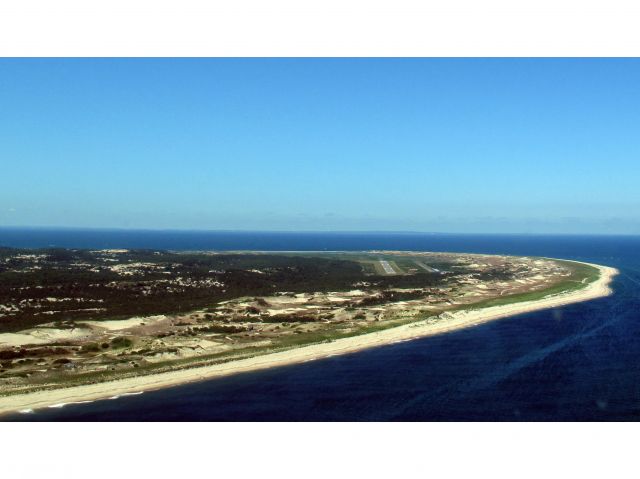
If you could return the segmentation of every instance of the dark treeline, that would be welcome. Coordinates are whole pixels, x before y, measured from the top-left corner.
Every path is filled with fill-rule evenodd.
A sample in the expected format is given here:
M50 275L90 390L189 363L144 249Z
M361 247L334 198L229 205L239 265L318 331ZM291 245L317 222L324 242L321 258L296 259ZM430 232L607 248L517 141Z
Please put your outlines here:
M72 327L75 321L182 312L213 305L220 301L245 296L262 296L284 291L297 293L319 291L337 291L353 289L355 284L365 282L374 288L410 288L434 286L442 282L444 275L425 273L403 276L366 275L361 264L348 260L272 254L231 254L177 253L147 250L134 250L115 254L85 250L47 249L32 250L0 248L0 306L17 305L20 311L0 311L0 331L14 331L44 323L55 322L60 326ZM113 268L118 265L127 267L132 264L130 275L119 274Z

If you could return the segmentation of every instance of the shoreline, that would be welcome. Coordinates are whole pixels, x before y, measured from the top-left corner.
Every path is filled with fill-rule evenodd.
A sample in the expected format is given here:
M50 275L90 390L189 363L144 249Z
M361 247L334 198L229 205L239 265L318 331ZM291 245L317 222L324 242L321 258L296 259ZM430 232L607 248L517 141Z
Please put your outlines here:
M579 290L557 294L536 300L525 301L504 305L456 311L446 320L431 324L425 320L350 337L340 338L327 343L314 344L214 365L204 366L86 385L0 397L0 415L22 411L28 412L46 407L61 407L67 404L95 401L119 396L139 394L143 392L245 372L290 365L342 354L347 354L374 347L445 333L507 317L608 296L612 293L610 286L611 280L618 272L616 268L589 263L571 261L597 268L600 272L599 278Z

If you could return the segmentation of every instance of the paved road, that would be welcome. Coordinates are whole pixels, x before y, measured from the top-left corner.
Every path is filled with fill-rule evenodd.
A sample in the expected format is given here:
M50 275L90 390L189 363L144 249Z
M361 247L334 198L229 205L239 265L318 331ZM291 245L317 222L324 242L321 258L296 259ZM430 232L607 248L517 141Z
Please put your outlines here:
M379 261L386 274L396 274L396 272L387 261L383 260L381 260Z
M429 272L440 272L438 269L434 268L431 267L427 265L420 261L414 261L416 264L424 269Z

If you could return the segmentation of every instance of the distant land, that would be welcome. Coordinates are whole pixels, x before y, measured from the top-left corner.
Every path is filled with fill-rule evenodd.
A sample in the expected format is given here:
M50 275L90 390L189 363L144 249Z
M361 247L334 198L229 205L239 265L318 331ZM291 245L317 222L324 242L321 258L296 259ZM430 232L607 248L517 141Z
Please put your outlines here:
M28 248L0 248L0 412L33 409L58 403L91 400L115 394L132 393L232 373L288 364L467 327L497 318L609 295L609 283L616 269L591 264L540 257L382 250L330 252L184 251L115 248L105 249Z

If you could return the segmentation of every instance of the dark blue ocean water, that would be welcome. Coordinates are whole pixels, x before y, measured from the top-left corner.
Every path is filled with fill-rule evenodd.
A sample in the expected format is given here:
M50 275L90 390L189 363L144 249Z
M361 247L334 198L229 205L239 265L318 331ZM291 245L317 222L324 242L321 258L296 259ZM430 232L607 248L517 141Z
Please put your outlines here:
M326 250L395 249L538 255L588 261L618 267L621 272L613 284L615 293L610 297L551 310L522 315L447 334L266 371L243 374L117 399L36 411L32 414L11 416L4 419L31 420L172 420L261 421L412 420L428 421L475 420L565 420L640 420L640 237L584 236L450 235L401 234L242 233L13 230L0 229L0 245L22 246L109 247L188 249Z

